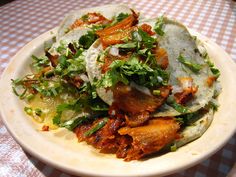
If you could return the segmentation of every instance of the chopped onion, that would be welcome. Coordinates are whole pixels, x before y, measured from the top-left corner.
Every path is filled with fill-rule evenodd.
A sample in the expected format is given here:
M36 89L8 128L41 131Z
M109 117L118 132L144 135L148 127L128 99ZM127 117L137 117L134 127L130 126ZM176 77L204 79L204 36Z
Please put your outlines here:
M182 87L174 85L172 87L172 92L173 94L178 93L183 91Z
M152 95L149 89L146 87L135 84L137 83L131 82L130 86L134 88L147 95L151 95L150 96Z
M163 82L163 78L159 76L157 76L157 78L159 82Z
M193 87L193 79L190 77L181 77L177 79L179 80L181 84L183 89L185 89Z
M142 37L140 36L138 32L134 32L133 35L138 41L142 41Z
M119 56L119 49L118 48L113 46L113 47L110 48L109 53L114 56Z
M82 74L79 75L81 79L85 82L89 82L89 80L87 76L88 75Z
M182 84L183 89L190 88L191 88L193 83L192 84L192 80L184 80L186 81L182 83L183 85Z

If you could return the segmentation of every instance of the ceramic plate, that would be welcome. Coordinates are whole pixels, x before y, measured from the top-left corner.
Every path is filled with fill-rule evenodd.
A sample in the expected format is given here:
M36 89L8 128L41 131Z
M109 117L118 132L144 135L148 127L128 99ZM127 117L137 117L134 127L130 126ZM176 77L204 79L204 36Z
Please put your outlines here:
M29 65L31 61L31 54L38 55L43 54L43 49L44 43L50 41L55 34L57 29L54 29L41 35L29 43L18 52L12 59L8 67L3 74L0 83L0 107L3 120L9 131L18 143L28 152L40 160L57 168L73 174L84 176L133 176L168 175L192 166L207 158L220 149L230 138L234 133L236 129L235 119L236 111L236 94L232 93L236 90L236 64L231 60L229 55L215 43L197 33L191 32L203 41L208 51L209 55L213 60L216 66L220 69L221 73L220 79L223 89L218 99L220 104L219 110L215 113L213 122L209 128L203 136L195 141L188 144L174 152L170 152L160 156L156 156L142 161L137 161L125 162L121 159L117 159L114 155L101 154L95 149L85 143L78 143L76 136L71 132L62 128L55 131L44 132L40 131L42 125L38 125L29 117L23 112L24 104L13 94L11 86L11 79L19 78L29 72Z

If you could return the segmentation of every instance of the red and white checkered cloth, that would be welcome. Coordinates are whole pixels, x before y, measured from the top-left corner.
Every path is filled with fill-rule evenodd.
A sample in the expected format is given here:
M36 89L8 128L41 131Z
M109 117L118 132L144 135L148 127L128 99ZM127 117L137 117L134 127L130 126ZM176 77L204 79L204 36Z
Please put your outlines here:
M115 0L111 1L107 0L53 0L16 0L1 7L0 8L0 75L6 67L13 55L23 46L37 36L57 26L65 14L74 9L89 7L113 3L122 3L133 6L147 17L155 17L164 14L172 18L175 18L191 28L210 38L217 43L230 54L236 62L236 2L229 0L174 0L170 1L166 0L135 0L131 1L125 0ZM52 177L56 176L61 177L69 177L70 175L55 169L41 162L23 151L17 143L11 138L0 118L0 177L26 177L26 176L41 177L45 176ZM236 134L221 150L202 163L191 168L170 176L185 177L194 176L198 177L217 176L222 177L227 175L236 161Z

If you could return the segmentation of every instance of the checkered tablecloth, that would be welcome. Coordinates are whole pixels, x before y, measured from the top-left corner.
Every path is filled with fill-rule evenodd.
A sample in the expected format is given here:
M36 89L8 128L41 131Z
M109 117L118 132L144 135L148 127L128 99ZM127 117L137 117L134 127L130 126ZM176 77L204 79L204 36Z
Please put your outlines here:
M155 17L159 15L164 14L170 17L175 18L191 28L210 38L217 43L230 54L232 58L236 61L236 2L229 0L139 0L115 0L111 1L107 0L34 0L16 0L0 7L0 76L8 64L12 56L22 47L27 43L39 35L58 25L64 15L71 10L76 9L114 3L122 3L133 6L147 17ZM0 117L0 177L25 177L25 176L40 177L46 176L53 177L69 177L70 175L60 171L39 161L22 150L20 146L12 139L2 122ZM236 134L220 151L203 162L191 168L170 176L187 177L204 177L209 176L220 177L227 176L236 161Z

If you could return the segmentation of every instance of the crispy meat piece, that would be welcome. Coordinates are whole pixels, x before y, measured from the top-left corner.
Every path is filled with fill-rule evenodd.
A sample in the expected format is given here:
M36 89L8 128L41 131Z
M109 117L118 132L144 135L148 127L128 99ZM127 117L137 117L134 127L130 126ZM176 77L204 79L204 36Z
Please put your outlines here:
M126 123L130 126L136 126L140 125L146 121L149 117L149 113L153 112L162 105L170 93L171 89L171 86L164 86L159 88L162 94L158 96L149 95L145 94L134 88L121 84L117 84L113 91L114 100L113 105L120 110L122 110L126 115L127 113L126 119Z
M180 104L184 105L186 103L193 98L197 91L198 91L198 87L193 85L193 79L190 77L182 77L177 79L179 80L179 81L183 89L183 91L179 92L174 94L174 97L177 103Z
M45 125L42 126L42 131L49 131L49 126Z
M76 77L72 78L70 82L78 88L82 87L81 86L84 82L81 78L80 76L74 76Z
M141 29L150 35L151 35L151 36L155 34L156 33L152 31L152 27L150 25L146 24L142 24L140 27Z
M110 64L114 61L110 58L111 57L105 56L104 60L104 64L102 65L101 70L102 74L106 73L109 69Z
M71 43L69 43L68 46L69 49L71 50L72 54L76 54L76 50L73 44Z
M58 62L59 55L53 55L55 56L52 55L48 52L46 52L46 55L50 61L52 66L55 67L57 66Z
M126 18L114 25L103 29L101 30L96 31L96 33L99 37L108 36L110 35L118 32L129 28L136 25L138 22L138 14L136 14L133 10L133 13Z
M148 120L149 120L150 116L150 112L146 111L142 111L144 112L140 112L136 114L132 114L126 115L125 116L126 121L129 126L134 127L141 125Z
M163 48L156 47L153 51L154 54L158 65L163 69L166 69L167 68L169 64L168 55L165 49Z
M128 127L124 127L122 128L118 131L120 135L128 135L133 138L131 139L133 140L131 145L129 149L122 153L126 153L123 157L125 156L125 160L128 161L133 160L137 160L147 155L158 151L168 144L172 142L177 136L177 132L180 128L180 125L176 122L174 118L168 117L164 117L166 118L159 118L151 120L149 120L148 124L140 127L136 127L132 128Z
M133 13L126 18L114 25L101 30L96 31L96 34L100 37L103 47L106 48L107 46L117 44L122 43L125 41L123 40L131 37L131 32L136 28L134 27L138 22L138 16L133 10Z
M176 138L178 138L178 131L180 127L174 118L168 117L149 120L147 124L143 126L139 127L132 128L125 126L125 122L123 118L118 117L115 119L111 117L105 126L93 134L89 136L85 136L85 132L86 132L96 125L102 119L98 119L93 122L81 125L74 130L77 136L79 141L85 141L89 144L98 149L103 153L115 153L118 158L123 158L127 161L133 160L137 160L147 155L158 151L165 146L170 143Z
M182 91L182 92L175 93L174 96L175 99L177 103L183 105L193 98L196 92L197 92L197 87L195 87L196 89L190 89L186 90L188 89Z
M84 16L76 20L75 21L70 27L70 29L74 29L79 27L82 26L92 24L107 24L111 22L111 21L107 19L102 15L98 13L89 13Z
M90 129L92 127L98 123L102 119L98 119L91 123L81 125L75 129L75 132L80 142L81 141L85 141L89 144L100 150L101 152L106 153L116 153L120 146L120 141L124 141L118 133L119 132L117 132L120 127L124 125L124 120L122 119L116 118L118 119L109 119L109 120L104 127L99 130L95 133L90 136L85 136L84 133Z
M209 76L206 81L206 82L209 88L210 87L214 84L213 83L217 80L217 77L213 76Z
M111 33L113 34L101 36L101 42L103 46L103 48L105 48L110 45L121 44L119 43L124 43L124 40L127 39L131 39L131 32L134 31L135 27L130 27L128 28L123 30L117 31L115 32L117 33Z

